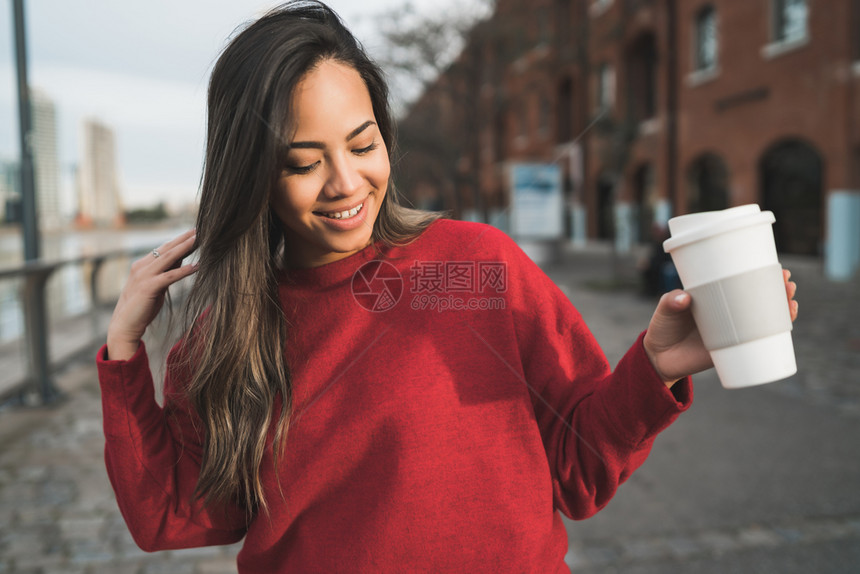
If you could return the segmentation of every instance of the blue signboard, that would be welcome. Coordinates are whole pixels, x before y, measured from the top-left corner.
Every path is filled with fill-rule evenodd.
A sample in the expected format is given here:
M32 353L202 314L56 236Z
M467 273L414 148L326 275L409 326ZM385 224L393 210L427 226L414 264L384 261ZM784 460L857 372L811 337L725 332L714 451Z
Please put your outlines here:
M518 238L553 239L561 238L564 232L563 225L564 208L562 188L562 177L560 167L554 164L511 164L510 169L511 201L511 235Z

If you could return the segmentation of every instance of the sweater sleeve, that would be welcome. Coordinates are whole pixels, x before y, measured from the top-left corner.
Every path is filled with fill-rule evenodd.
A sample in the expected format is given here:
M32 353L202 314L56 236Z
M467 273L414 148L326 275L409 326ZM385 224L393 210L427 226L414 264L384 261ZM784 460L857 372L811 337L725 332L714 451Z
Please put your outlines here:
M102 397L106 468L121 512L136 543L145 551L228 544L238 541L244 536L247 522L246 513L239 506L221 507L204 506L193 494L199 474L202 449L202 430L196 415L175 389L182 388L182 382L177 380L181 370L169 367L177 349L171 350L165 382L165 405L163 409L156 402L152 377L145 348L142 343L136 354L127 361L108 360L106 345L98 351L97 364Z
M612 372L605 355L573 304L547 276L511 241L509 296L524 378L528 384L551 471L555 504L566 515L575 519L587 518L603 508L614 495L617 489L645 460L656 436L691 405L692 385L688 377L668 389L653 369L642 344L643 332Z

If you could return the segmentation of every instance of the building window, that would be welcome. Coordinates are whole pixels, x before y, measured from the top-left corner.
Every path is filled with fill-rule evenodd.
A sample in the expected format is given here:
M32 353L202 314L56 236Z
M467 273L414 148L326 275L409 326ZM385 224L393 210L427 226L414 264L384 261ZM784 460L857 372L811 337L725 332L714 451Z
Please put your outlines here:
M809 38L808 26L809 22L809 5L808 0L772 0L771 5L772 11L771 15L772 37L771 43L762 47L762 56L766 59L772 59L794 51L808 44Z
M807 0L774 0L774 11L773 15L774 25L774 41L789 43L801 41L807 38L808 32L808 22L809 10Z
M653 118L657 115L657 93L658 83L657 79L658 67L657 49L655 35L649 32L642 35L634 42L629 45L626 51L626 68L627 101L628 109L635 121L640 122Z
M695 67L696 71L712 70L716 68L718 55L718 47L717 24L716 12L713 6L707 6L699 11L696 16L695 25Z
M614 72L612 66L606 63L599 65L597 81L597 96L596 100L599 111L608 111L614 101Z

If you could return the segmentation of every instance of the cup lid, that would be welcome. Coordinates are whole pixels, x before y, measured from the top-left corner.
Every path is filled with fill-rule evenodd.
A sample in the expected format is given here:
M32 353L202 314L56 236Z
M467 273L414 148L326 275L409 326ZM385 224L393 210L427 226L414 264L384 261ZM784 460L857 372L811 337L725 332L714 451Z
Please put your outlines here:
M774 223L775 217L771 211L761 211L757 204L749 204L723 210L694 213L671 218L668 222L671 237L663 242L664 251L669 252L680 247L712 236L755 224Z

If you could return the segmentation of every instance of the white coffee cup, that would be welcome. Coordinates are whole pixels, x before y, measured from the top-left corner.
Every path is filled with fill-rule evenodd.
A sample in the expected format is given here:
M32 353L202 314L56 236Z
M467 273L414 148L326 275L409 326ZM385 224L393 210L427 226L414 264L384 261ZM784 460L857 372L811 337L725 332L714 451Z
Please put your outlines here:
M670 253L684 288L691 295L693 316L706 347L709 351L722 385L726 388L739 388L776 381L794 375L797 370L791 333L792 327L781 268L777 256L772 228L775 219L771 211L761 211L758 205L750 204L719 211L696 213L673 218L668 221L671 237L663 243L664 251Z

